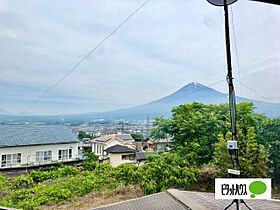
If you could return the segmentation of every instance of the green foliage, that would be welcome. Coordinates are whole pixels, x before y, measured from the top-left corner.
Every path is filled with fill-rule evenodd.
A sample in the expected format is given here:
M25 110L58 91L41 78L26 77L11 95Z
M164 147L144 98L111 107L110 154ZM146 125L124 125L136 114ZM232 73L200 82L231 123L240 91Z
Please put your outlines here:
M98 159L98 155L95 155L95 153L90 151L87 151L83 152L83 153L85 157L86 155L87 159L84 159L83 162L83 166L85 170L93 171L95 168L97 164L97 162L96 162Z
M165 119L161 116L162 117L155 117L153 122L153 126L156 126L156 128L153 128L151 132L151 137L156 140L160 139L164 139L168 137L169 134L173 134L172 129L171 120L167 119Z
M145 140L144 136L142 135L144 134L138 133L134 134L131 134L131 137L136 140Z
M247 131L247 135L244 135L240 129L237 135L239 151L238 153L239 157L239 161L241 172L241 177L267 177L267 170L268 156L265 151L264 146L257 143L256 136L255 132L253 127L250 127ZM232 139L231 132L227 132L225 139L220 133L219 137L219 141L216 145L216 149L214 153L214 161L216 166L219 173L222 177L229 177L227 170L228 169L232 168L231 158L228 152L226 142Z
M213 158L215 148L214 145L218 142L219 136L221 133L224 137L228 131L231 130L229 110L229 104L207 105L195 102L191 104L188 103L172 109L173 114L171 119L155 118L154 125L156 128L152 130L152 137L156 139L165 137L169 135L173 137L172 140L173 151L184 157L186 157L190 163L198 165L208 164ZM249 102L243 102L239 104L238 103L236 108L237 130L240 130L246 136L250 127L256 127L261 119L265 118L263 115L255 114L253 104Z
M113 189L119 184L113 176L108 175L108 171L113 174L109 169L113 167L106 164L100 165L102 166L96 168L96 170L92 171L81 172L71 166L67 166L57 169L53 168L48 171L33 171L27 176L21 176L14 178L10 178L0 177L0 181L1 190L3 189L9 191L8 194L0 199L0 206L5 206L14 208L35 209L42 205L46 205L49 203L59 203L65 201L71 201L78 197L83 196L88 193L94 191L98 191L104 189ZM104 173L99 172L102 167Z
M262 144L266 150L269 154L269 158L271 161L269 164L270 168L274 171L272 175L280 181L280 118L271 119L265 118L261 118L259 121L257 128L257 137L258 143Z
M171 187L175 188L179 188L188 189L189 185L196 182L196 178L199 174L198 168L191 167L189 163L183 158L176 154L169 153L165 153L161 155L152 155L148 157L149 162L141 167L141 182L140 186L146 195L147 194L164 191Z
M92 139L94 137L90 136L92 135L86 134L87 133L83 131L79 131L78 136L78 137L81 141L83 138L88 138Z

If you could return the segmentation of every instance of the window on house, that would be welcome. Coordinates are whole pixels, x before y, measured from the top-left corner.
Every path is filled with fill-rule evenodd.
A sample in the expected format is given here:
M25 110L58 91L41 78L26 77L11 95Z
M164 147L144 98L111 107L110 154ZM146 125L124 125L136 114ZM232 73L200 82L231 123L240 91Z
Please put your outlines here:
M52 151L50 150L46 151L37 151L36 154L36 159L35 159L37 163L40 162L50 162L52 159Z
M134 154L129 154L127 155L122 155L122 160L134 160Z
M69 149L69 159L72 159L72 149Z
M65 160L72 159L72 149L62 149L64 150L59 150L58 153L58 159L61 160Z
M134 154L130 154L129 157L130 160L134 160Z
M129 160L129 155L122 155L122 160Z
M9 166L21 164L21 153L16 153L14 154L6 154L2 155L1 160L1 167L9 167Z

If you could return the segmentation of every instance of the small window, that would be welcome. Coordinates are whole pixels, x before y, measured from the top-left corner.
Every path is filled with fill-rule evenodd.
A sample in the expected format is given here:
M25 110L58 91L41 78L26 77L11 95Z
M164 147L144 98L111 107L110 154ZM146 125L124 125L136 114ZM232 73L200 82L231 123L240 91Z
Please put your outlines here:
M131 160L130 157L130 155L122 155L122 160Z
M58 159L61 160L65 160L72 159L72 149L62 149L64 150L59 150L58 153Z
M6 155L2 155L1 166L2 167L6 167Z
M9 166L21 164L21 153L17 153L13 154L5 154L1 156L1 167L9 167Z
M72 149L69 149L69 159L72 159Z
M52 151L50 150L46 151L36 151L36 157L35 159L37 163L46 163L52 160Z
M129 160L134 160L134 154L130 154L129 156Z

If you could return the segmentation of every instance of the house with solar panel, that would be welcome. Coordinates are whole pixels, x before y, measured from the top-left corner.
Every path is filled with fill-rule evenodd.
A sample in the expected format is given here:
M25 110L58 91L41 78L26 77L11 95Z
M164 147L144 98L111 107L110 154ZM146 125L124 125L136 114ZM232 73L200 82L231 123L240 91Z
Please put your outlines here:
M93 152L97 155L99 155L99 161L108 163L113 166L116 166L125 163L134 163L134 154L136 150L135 141L129 134L110 134L108 135L104 135L95 139L91 140L92 148L92 152Z
M51 164L57 162L68 162L79 159L78 152L78 140L76 136L66 126L58 125L0 125L0 153L1 163L0 168L7 168L22 167L42 165L47 164Z
M92 146L92 151L97 155L102 156L106 155L106 154L105 150L110 147L118 144L119 145L126 146L130 148L135 149L136 148L135 144L135 140L128 134L110 134L108 135L104 135L95 139L91 140Z

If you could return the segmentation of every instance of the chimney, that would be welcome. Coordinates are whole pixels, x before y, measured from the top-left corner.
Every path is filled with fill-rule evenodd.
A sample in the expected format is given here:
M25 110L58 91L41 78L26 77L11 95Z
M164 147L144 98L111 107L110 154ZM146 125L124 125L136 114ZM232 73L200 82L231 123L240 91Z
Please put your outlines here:
M139 152L143 152L143 148L142 141L141 139L135 139L136 150Z

